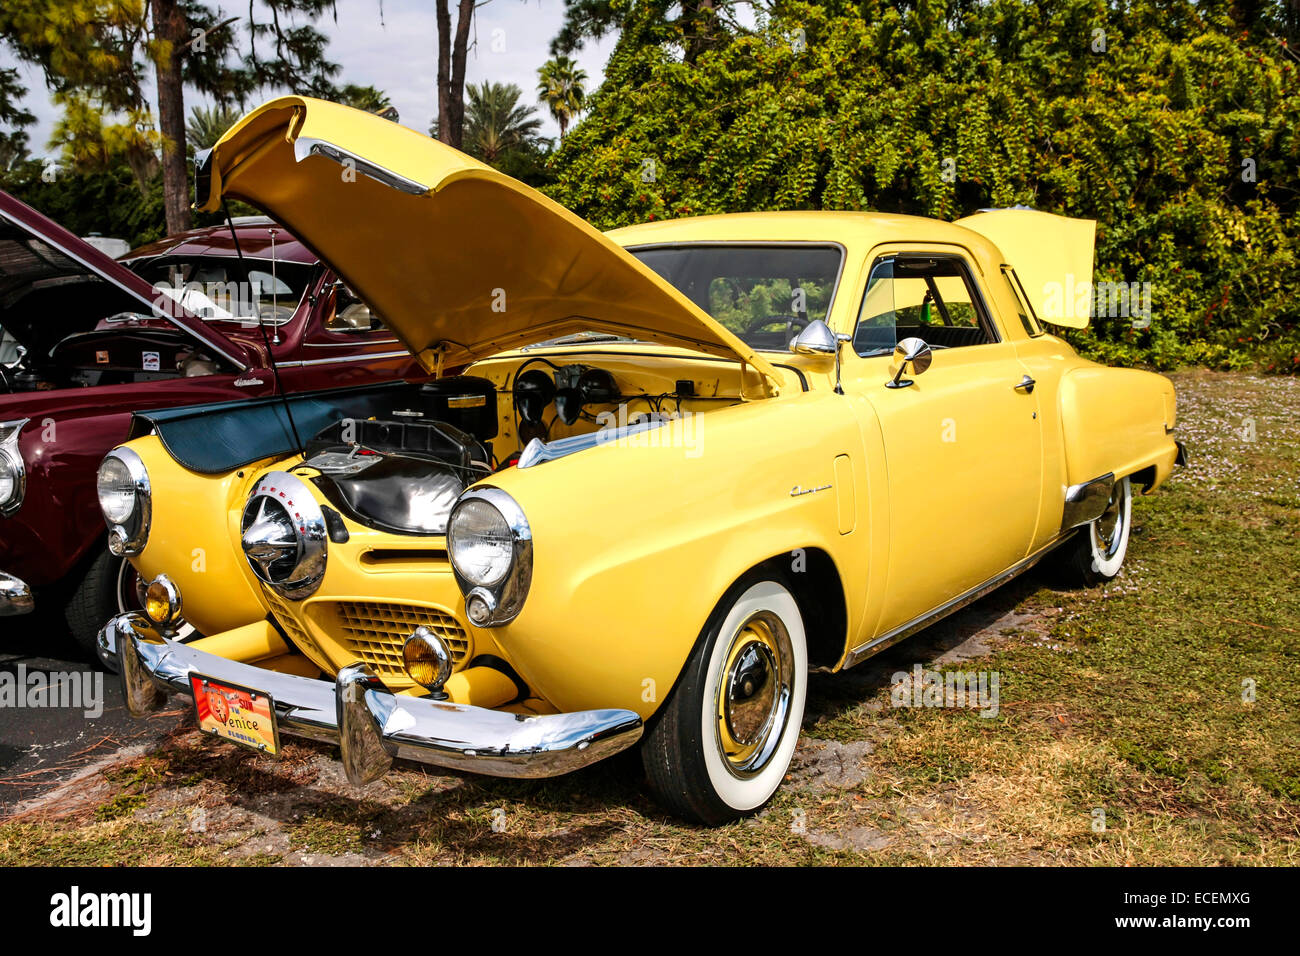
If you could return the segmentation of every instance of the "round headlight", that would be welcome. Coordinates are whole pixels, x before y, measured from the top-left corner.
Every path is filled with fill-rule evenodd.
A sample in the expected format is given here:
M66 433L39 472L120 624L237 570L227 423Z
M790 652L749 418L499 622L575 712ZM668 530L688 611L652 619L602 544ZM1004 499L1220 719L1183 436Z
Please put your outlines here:
M22 505L25 489L25 472L23 458L18 446L19 434L28 419L0 423L0 516L12 515Z
M97 478L97 489L101 510L109 523L118 525L125 524L134 512L137 503L135 482L125 463L119 458L110 456L101 463Z
M6 451L0 448L0 509L9 506L16 497L19 485L20 475L16 462Z
M139 554L144 548L148 538L151 521L151 500L149 479L143 462L137 454L129 448L122 447L110 452L102 462L97 474L97 493L101 510L109 526L109 546L112 553L118 556Z
M452 513L448 528L448 544L451 560L457 572L475 586L489 587L502 581L509 572L514 552L514 539L509 523L497 508L482 499L471 499L462 502Z

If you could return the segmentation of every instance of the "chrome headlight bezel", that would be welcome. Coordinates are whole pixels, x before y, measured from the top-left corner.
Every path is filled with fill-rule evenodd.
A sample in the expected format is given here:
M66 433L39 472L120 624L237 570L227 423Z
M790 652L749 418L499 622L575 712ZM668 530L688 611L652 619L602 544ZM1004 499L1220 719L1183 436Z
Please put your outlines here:
M0 502L0 516L9 517L19 510L25 498L26 482L25 464L18 445L19 435L29 419L21 419L7 422L0 422L0 469L7 469L12 476L14 487L8 497Z
M130 448L120 447L108 453L104 460L115 459L126 468L134 487L134 504L130 514L122 522L115 522L105 513L101 502L101 511L109 527L109 551L116 556L135 556L143 551L149 536L152 516L151 487L147 470L140 456ZM97 471L97 499L98 495L98 475Z
M485 618L471 621L476 627L492 627L504 625L514 620L521 611L531 584L533 557L532 531L521 507L509 494L493 486L476 486L463 493L449 516L446 541L453 573L460 589L467 601L479 601L488 610ZM458 512L470 501L482 502L494 508L502 517L510 530L512 545L510 562L503 577L493 583L475 581L464 575L456 560L454 539Z

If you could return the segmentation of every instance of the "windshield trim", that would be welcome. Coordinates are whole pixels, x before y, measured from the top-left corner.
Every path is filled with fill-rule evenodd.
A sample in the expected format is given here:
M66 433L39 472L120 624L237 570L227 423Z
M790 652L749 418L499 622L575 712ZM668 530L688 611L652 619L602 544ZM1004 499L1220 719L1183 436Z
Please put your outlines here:
M723 239L719 240L693 240L670 242L655 242L624 246L625 251L633 255L642 251L690 249L700 247L731 247L740 249L757 247L800 248L808 247L838 250L839 261L830 298L827 303L824 321L828 324L836 304L847 259L847 250L844 244L836 240L743 240ZM786 355L790 354L788 349L764 348L745 342L753 351Z

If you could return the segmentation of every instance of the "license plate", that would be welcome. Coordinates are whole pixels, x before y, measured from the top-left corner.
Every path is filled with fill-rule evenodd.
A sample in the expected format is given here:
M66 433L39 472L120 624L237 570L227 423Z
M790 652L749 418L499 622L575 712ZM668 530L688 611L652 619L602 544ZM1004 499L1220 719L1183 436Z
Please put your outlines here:
M269 695L252 689L218 681L199 675L191 675L190 679L199 730L271 755L279 754L279 742L273 702Z

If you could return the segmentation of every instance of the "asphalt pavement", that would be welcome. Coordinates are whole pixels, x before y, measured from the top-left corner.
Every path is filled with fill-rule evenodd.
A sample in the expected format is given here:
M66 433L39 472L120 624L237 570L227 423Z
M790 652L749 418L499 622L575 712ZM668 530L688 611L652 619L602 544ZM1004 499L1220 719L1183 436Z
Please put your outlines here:
M19 804L38 796L90 765L127 747L157 743L182 720L179 705L145 720L135 720L126 711L118 678L87 658L58 620L39 615L0 619L0 819L11 813Z

